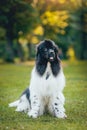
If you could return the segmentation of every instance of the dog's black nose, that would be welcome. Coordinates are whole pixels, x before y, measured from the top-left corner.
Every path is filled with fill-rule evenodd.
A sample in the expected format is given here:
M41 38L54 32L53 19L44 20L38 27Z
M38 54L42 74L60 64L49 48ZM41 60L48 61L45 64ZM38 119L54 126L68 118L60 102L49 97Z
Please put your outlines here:
M50 49L49 52L49 60L52 61L53 61L55 57L55 53L54 50Z

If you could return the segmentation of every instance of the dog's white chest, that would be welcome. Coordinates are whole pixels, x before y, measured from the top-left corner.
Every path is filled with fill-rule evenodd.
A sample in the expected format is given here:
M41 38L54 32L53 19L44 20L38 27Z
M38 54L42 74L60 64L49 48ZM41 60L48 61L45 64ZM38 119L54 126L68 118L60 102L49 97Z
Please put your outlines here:
M34 93L37 92L35 93L39 93L37 94L43 97L47 97L45 96L49 97L50 96L51 97L54 93L58 93L59 90L63 91L62 90L65 84L65 80L62 70L60 72L56 78L52 73L50 62L49 64L48 62L46 70L43 76L38 75L37 71L36 73L36 68L33 69L32 77L31 81L30 90L31 91Z
M50 63L48 62L46 71L45 72L41 79L41 85L40 90L42 95L45 96L49 97L52 93L52 90L54 85L53 85L55 81L54 80L52 72L50 65Z

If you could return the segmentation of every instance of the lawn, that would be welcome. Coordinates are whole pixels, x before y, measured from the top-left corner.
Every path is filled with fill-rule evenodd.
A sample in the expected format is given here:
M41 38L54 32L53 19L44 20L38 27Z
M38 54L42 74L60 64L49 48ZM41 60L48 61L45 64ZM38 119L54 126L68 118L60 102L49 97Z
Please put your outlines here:
M0 130L87 130L87 61L79 61L71 62L65 61L67 62L63 62L63 66L66 79L66 86L64 90L64 94L66 98L65 108L66 108L67 119L58 119L48 114L45 115L40 117L37 119L33 119L28 117L27 114L22 113L18 113L14 111L16 109L12 108L9 108L8 105L11 102L17 99L20 95L23 90L28 86L30 79L30 75L33 65L19 64L1 64L0 67Z

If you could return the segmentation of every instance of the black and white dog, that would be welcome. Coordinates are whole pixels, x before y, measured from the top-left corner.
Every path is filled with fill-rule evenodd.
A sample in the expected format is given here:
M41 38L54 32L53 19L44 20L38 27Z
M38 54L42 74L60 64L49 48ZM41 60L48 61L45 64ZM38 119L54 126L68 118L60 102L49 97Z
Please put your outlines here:
M9 104L10 107L16 107L16 111L20 111L19 112L23 111L28 112L29 117L37 118L38 116L43 115L46 110L47 110L54 116L58 118L66 118L65 110L64 107L64 103L65 99L63 95L63 91L65 84L65 79L61 65L58 55L58 48L52 40L43 40L45 41L41 41L37 47L36 62L35 66L32 71L31 79L29 88L26 89L21 96L20 99L14 102Z

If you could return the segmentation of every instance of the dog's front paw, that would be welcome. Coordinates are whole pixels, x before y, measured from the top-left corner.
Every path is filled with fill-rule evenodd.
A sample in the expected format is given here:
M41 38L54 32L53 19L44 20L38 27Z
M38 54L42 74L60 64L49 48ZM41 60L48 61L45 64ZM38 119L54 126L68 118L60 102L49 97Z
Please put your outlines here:
M59 118L66 119L67 117L67 116L64 112L60 112L55 115L58 119Z
M37 118L38 117L38 113L32 110L28 112L28 116L33 118Z
M28 109L19 107L17 107L15 111L18 112L23 112L27 113Z

